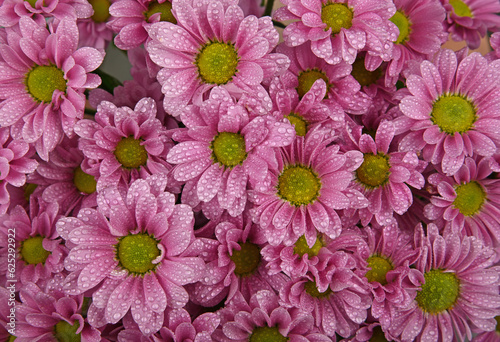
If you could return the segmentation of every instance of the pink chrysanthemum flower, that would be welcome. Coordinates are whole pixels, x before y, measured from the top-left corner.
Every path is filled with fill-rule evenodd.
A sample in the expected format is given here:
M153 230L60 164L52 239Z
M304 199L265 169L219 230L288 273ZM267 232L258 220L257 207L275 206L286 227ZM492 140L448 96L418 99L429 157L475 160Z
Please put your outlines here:
M73 296L68 296L58 289L54 289L51 283L64 281L60 274L50 281L46 289L43 290L33 283L29 283L23 286L20 291L20 296L22 303L16 307L16 341L22 342L69 341L80 341L97 342L101 341L101 336L100 331L95 328L91 327L83 316L83 312L84 300L83 295Z
M29 143L34 143L38 154L44 160L48 160L48 155L62 139L64 134L72 137L74 124L83 117L85 102L84 89L97 87L101 81L100 77L90 72L97 68L102 62L103 56L98 50L89 47L77 49L78 39L78 30L74 20L62 20L57 27L50 26L50 33L45 27L39 25L29 18L24 17L19 20L20 31L12 29L8 31L9 44L0 44L3 58L0 62L0 95L0 122L1 127L11 126L11 132L15 138L22 138Z
M403 341L421 341L428 340L450 342L456 340L462 341L466 339L471 340L472 336L471 332L472 328L482 331L493 331L496 325L495 316L500 313L499 274L498 267L492 267L494 263L494 251L484 246L480 240L473 237L461 237L448 231L443 236L439 235L438 228L435 224L428 224L426 237L420 224L415 233L416 245L422 247L422 255L416 263L416 269L424 274L425 281L417 292L415 299L408 307L398 310L389 329L389 333L397 339Z
M287 6L277 9L274 16L275 20L299 20L288 25L283 33L285 43L289 46L297 46L311 40L311 49L316 56L323 59L330 64L337 64L344 60L349 64L353 63L359 51L366 51L369 58L373 59L375 65L391 58L392 46L397 37L397 27L388 20L397 12L392 1L384 0L371 0L367 1L353 0L315 0L311 1L303 0L287 0L282 2Z
M109 21L108 25L116 34L114 41L115 45L122 50L127 50L135 48L146 42L148 37L147 28L154 23L161 21L167 21L174 24L178 22L172 11L172 1L168 0L116 0L109 8L109 12L112 17Z
M271 245L277 245L283 242L287 245L291 245L304 235L308 245L312 247L316 241L318 232L323 233L332 239L336 238L342 229L340 218L336 210L352 208L359 209L368 205L366 199L359 191L352 189L350 185L353 178L353 171L362 164L362 153L355 151L350 151L344 154L339 152L340 146L336 145L330 145L333 139L330 129L320 126L315 126L303 137L297 137L293 144L285 149L276 152L277 166L270 168L265 183L256 185L250 193L250 199L256 206L249 211L254 221L263 227L266 237Z
M447 14L447 18L445 24L447 31L451 33L452 39L456 41L466 41L470 49L476 49L480 46L481 38L485 36L488 30L500 27L500 18L498 14L500 11L500 3L496 0L440 0L446 10Z
M247 300L256 292L260 290L266 290L278 292L289 278L283 274L269 274L267 263L262 259L261 250L265 246L266 240L259 226L254 224L247 218L244 223L242 218L230 221L223 221L216 225L215 230L216 241L204 239L205 249L205 257L207 270L205 278L190 287L191 301L204 306L214 306L225 299L225 303L229 303L239 293Z
M211 93L209 98L201 106L189 105L179 117L187 128L175 131L172 138L179 142L168 154L167 161L175 166L172 172L177 181L186 182L181 200L195 208L201 203L204 214L209 218L214 218L227 209L232 216L241 215L247 203L247 183L263 181L266 176L268 168L275 166L274 151L277 147L289 145L293 140L295 133L293 126L285 119L278 120L271 115L250 117L244 107L234 102L226 89L217 86Z
M355 274L357 263L355 259L351 254L337 250L332 253L325 268L320 270L316 275L309 273L305 276L288 282L280 293L281 304L286 307L294 307L306 312L314 318L314 323L319 330L329 336L334 336L336 333L345 338L351 336L366 319L371 303L369 291L363 283L362 279Z
M371 103L371 99L360 91L360 87L354 78L350 75L353 67L349 64L343 61L337 64L333 65L326 63L323 59L318 57L311 52L310 43L308 42L296 47L288 47L283 43L278 46L276 51L285 55L290 59L290 66L286 74L281 77L282 81L286 88L295 88L300 99L311 89L315 81L320 79L324 81L326 85L326 93L324 97L324 102L332 107L338 112L340 108L351 114L365 114Z
M243 10L237 6L237 0L190 0L188 1L173 1L173 12L178 21L177 25L166 22L153 24L148 31L151 39L145 46L152 60L162 68L156 77L162 85L162 90L165 95L164 106L166 111L172 115L177 116L183 108L191 102L198 105L205 99L208 91L217 86L223 87L233 96L243 102L250 111L266 115L273 107L267 92L261 84L267 83L276 75L282 74L288 66L288 60L281 54L271 53L279 39L279 33L274 27L270 17L258 18L254 16L244 17Z
M13 140L10 136L8 128L0 128L0 210L0 214L4 214L10 206L11 198L10 193L6 186L9 184L16 187L22 187L26 182L26 175L34 172L38 165L37 161L31 158L35 151L25 142L21 140Z
M410 60L421 60L425 59L427 55L432 55L439 50L442 44L447 40L448 36L443 27L443 22L445 19L445 12L443 6L436 0L421 0L417 1L407 0L395 0L394 3L397 10L394 16L390 20L399 28L399 34L398 38L395 42L391 60L387 68L387 72L388 76L397 78Z
M265 290L261 290L253 294L249 300L245 301L242 297L238 297L233 300L228 307L221 310L222 328L216 331L213 336L215 341L226 342L237 341L241 342L248 341L268 341L279 342L292 341L315 342L332 342L331 338L321 333L315 328L313 319L308 313L292 308L285 308L280 305L278 296L273 292Z
M392 152L390 148L395 134L395 128L393 123L389 121L382 121L379 126L374 138L367 133L355 138L359 149L363 154L363 162L355 172L355 188L364 194L369 201L369 205L356 212L360 219L363 226L367 226L374 217L379 225L386 225L394 222L393 216L394 212L400 215L404 214L412 204L413 196L410 186L419 190L424 186L425 180L421 173L426 168L426 163L420 160L415 152Z
M500 145L500 138L496 128L500 126L500 108L495 104L500 95L498 61L488 63L478 52L465 56L465 49L458 53L445 49L438 52L431 61L425 60L416 68L411 69L406 84L411 95L405 96L401 101L399 107L404 115L396 120L399 133L405 133L399 144L400 151L422 151L423 159L436 165L440 164L443 172L451 176L463 165L464 157L476 154L483 156L492 156Z
M500 245L500 179L490 179L491 170L487 158L482 158L477 161L468 157L457 173L452 177L448 177L440 173L434 173L428 177L428 181L437 191L438 196L432 196L429 203L424 209L424 215L429 219L438 221L437 226L443 226L447 222L451 223L452 230L457 233L462 232L467 235L479 238L487 245L494 247Z
M79 47L87 46L102 50L105 50L113 38L113 30L106 25L111 18L109 11L109 7L117 0L90 0L93 10L93 14L90 18L80 19L77 22L79 33Z
M57 223L57 230L71 248L65 263L66 269L71 272L65 280L65 291L69 294L79 294L93 289L92 300L88 315L91 325L99 327L107 323L116 324L130 309L133 319L145 335L157 332L163 325L163 313L166 308L181 308L187 303L189 296L183 286L197 281L204 276L205 264L201 259L190 254L190 246L194 240L193 226L194 220L191 208L186 205L175 205L175 195L165 191L167 179L164 175L154 175L145 180L141 179L133 182L125 194L116 187L109 187L101 191L98 196L98 210L82 208L77 217L63 217Z
M73 211L77 213L80 208L91 208L97 206L96 197L96 182L95 177L84 172L81 168L81 164L84 158L82 151L77 147L78 141L76 137L72 139L66 139L49 154L49 162L41 162L36 171L36 176L31 177L30 184L36 184L38 189L43 189L41 195L42 200L48 203L58 203L61 214L67 215Z
M15 266L16 274L21 283L25 284L29 282L37 283L43 285L56 273L61 273L64 269L63 263L67 253L67 249L62 243L62 239L60 239L55 226L58 217L58 208L57 204L53 203L32 210L29 216L23 207L18 206L11 210L10 213L2 217L1 221L1 226L2 244L6 246L8 241L9 233L15 232L16 255ZM4 285L7 274L7 269L8 261L11 257L12 253L8 253L8 248L2 248L0 251L1 284Z
M127 328L118 333L118 342L155 342L159 341L176 342L190 341L201 342L213 342L211 335L219 325L220 319L219 315L211 312L202 314L192 320L190 314L184 309L167 309L165 312L164 326L155 334L150 336L145 336L141 331L136 328Z
M60 20L67 19L73 21L77 19L89 18L92 14L92 5L86 0L32 0L28 1L18 0L5 0L1 3L0 10L0 26L5 27L10 27L18 25L22 17L30 17L41 25L45 25L45 18L54 18Z
M496 328L494 331L486 332L481 332L474 336L472 340L472 342L500 342L500 316L496 316L495 318L497 322Z
M139 178L144 178L148 175L157 173L168 174L172 167L164 160L173 143L167 136L166 130L156 116L156 105L154 100L150 98L144 98L138 102L133 110L128 107L117 107L113 104L105 101L100 104L95 115L95 121L86 119L79 121L75 127L75 133L81 137L79 147L83 152L85 159L82 164L82 171L97 178L97 191L109 185L127 185ZM169 189L175 189L174 184L169 184Z

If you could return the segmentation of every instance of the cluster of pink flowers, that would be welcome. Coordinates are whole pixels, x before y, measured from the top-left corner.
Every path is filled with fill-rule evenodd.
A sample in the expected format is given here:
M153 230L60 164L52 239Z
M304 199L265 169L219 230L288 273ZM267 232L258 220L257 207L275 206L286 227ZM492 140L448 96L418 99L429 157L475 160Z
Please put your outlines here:
M0 10L0 340L28 342L169 341L331 342L336 341L500 341L500 0L280 0L168 0L2 0ZM119 82L101 67L107 51L117 48L129 57L131 79ZM457 52L442 47L450 38L468 45ZM489 53L472 52L482 41L491 49Z

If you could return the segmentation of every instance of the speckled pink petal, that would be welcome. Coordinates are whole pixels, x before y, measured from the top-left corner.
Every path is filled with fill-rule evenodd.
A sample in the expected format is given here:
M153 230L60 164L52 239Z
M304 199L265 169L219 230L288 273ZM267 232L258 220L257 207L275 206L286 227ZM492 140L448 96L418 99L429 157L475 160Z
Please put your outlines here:
M31 96L27 94L23 94L4 100L0 105L0 126L5 127L10 126L20 119L28 112L32 110L37 106Z
M162 313L165 311L167 304L167 299L165 293L163 289L159 283L157 278L155 274L150 272L145 275L143 279L144 296L146 300L146 304L154 311L158 313Z
M371 136L367 134L363 134L359 140L359 147L361 152L366 153L370 153L376 155L378 151L375 142Z
M348 197L341 192L334 189L327 187L323 187L320 192L320 196L318 200L323 203L327 206L335 210L346 209L350 207L350 201Z
M78 278L78 286L81 291L84 292L93 288L100 283L103 279L107 277L114 268L118 265L118 261L111 257L107 257L105 258L96 259L91 263L89 264L83 269Z
M429 103L416 97L411 96L407 96L401 100L399 107L404 114L408 117L417 120L425 120L430 118L430 114L432 110L432 108Z
M301 22L293 22L287 26L283 33L283 38L285 43L289 46L293 47L301 45L305 43L307 35L308 28L304 26Z
M194 178L198 176L212 164L212 160L208 159L204 160L194 160L194 161L177 165L173 170L174 178L178 181L186 181Z
M274 215L272 221L273 225L278 229L284 229L290 224L295 211L294 207L292 207L288 202L284 202Z
M247 61L243 61L238 64L238 71L235 76L233 80L236 84L238 80L243 83L247 85L253 86L258 85L262 82L264 76L262 68L256 63Z
M116 46L121 49L126 50L136 47L143 43L148 37L148 35L143 26L142 22L137 22L139 23L134 23L127 25L121 29L118 35L116 36L114 41Z
M169 218L169 228L162 238L162 242L166 248L166 256L175 256L184 252L191 242L193 233L192 229L194 221L192 210L189 206L184 204L176 206L173 213Z
M321 232L326 232L326 231L330 224L330 219L328 214L324 207L320 202L317 201L307 206L307 211L315 228ZM331 238L335 238L337 236L330 236Z
M217 163L210 166L201 176L198 182L197 187L197 193L200 200L206 202L210 201L217 193L219 189L221 182L221 177L223 170L220 165Z
M135 211L135 216L137 224L137 228L144 229L147 227L150 220L157 211L157 205L155 196L151 194L143 194L138 200L136 204Z
M113 324L119 321L128 311L132 302L137 296L136 289L136 282L141 281L140 278L129 276L124 280L114 289L109 298L108 302L106 306L105 317L108 322Z
M164 277L161 280L162 287L163 287L167 296L167 303L169 303L169 307L176 308L180 308L185 306L189 299L189 295L183 287L176 284L168 279L168 274L163 273Z
M152 25L148 32L151 38L161 42L164 47L177 51L187 52L193 54L197 54L199 47L199 45L187 31L183 28L177 25L173 24L169 22L160 22Z

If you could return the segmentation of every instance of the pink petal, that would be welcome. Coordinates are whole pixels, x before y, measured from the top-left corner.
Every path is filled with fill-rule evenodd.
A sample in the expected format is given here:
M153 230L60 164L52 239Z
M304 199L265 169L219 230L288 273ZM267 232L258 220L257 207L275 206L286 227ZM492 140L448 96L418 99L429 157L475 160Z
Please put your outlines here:
M152 25L148 32L150 37L155 40L160 41L163 46L169 49L176 51L186 52L194 54L198 53L199 45L187 31L183 28L177 25L173 24L169 22L160 22ZM151 54L155 52L150 51Z
M124 280L114 289L109 298L108 302L106 306L105 317L109 323L114 324L118 322L128 311L130 307L132 302L137 295L136 292L136 282L142 281L142 279L138 277L129 276Z
M217 193L219 189L222 180L221 175L222 177L223 168L217 163L211 165L201 176L198 182L197 187L197 193L200 200L205 202L209 202Z
M158 313L162 313L165 311L167 304L167 299L165 293L163 289L159 283L157 278L155 274L150 272L144 276L143 281L144 295L146 300L146 304L154 311Z

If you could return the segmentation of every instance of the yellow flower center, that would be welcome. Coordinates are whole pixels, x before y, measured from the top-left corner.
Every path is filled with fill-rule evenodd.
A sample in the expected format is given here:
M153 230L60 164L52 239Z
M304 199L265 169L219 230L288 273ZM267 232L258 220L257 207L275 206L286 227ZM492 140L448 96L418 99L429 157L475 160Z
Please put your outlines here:
M259 265L261 260L260 250L258 246L249 242L244 243L240 243L241 249L239 250L233 249L232 254L229 258L235 263L235 268L234 273L239 276L248 276L252 275Z
M237 165L242 163L247 157L245 141L244 137L240 133L224 132L220 132L214 139L211 144L211 148L213 152L212 157L214 161L227 167L231 168Z
M324 72L317 69L309 69L299 73L298 78L298 84L297 91L301 99L311 88L315 81L319 79L323 79L327 86L327 94L330 86L328 76Z
M401 44L407 41L410 33L411 31L411 24L408 18L400 11L396 11L396 13L390 19L391 23L392 22L398 27L399 31L399 35L396 41L396 44Z
M255 327L253 331L249 338L249 342L285 342L289 340L288 338L282 335L279 331L277 327Z
M81 342L81 334L76 333L79 327L79 323L76 319L73 325L71 325L65 321L60 321L55 325L54 330L54 336L58 342Z
M390 169L389 158L384 154L380 153L376 155L369 153L364 153L364 160L361 166L356 170L357 180L363 185L367 188L376 188L386 184L389 178L390 173Z
M74 173L73 182L78 190L79 191L88 194L90 194L96 191L96 181L94 177L94 176L88 174L83 171L79 165L74 171Z
M167 0L166 1L162 3L158 3L157 1L153 1L148 5L148 9L144 14L147 20L149 20L149 19L153 14L160 13L160 21L165 21L170 22L174 24L178 24L175 18L172 13L172 4Z
M477 118L476 115L476 111L474 105L466 99L457 95L443 95L434 102L431 117L432 122L438 126L440 130L448 134L453 135L456 133L462 133L467 131L472 128L473 125Z
M23 260L28 264L44 264L46 260L51 253L43 248L43 244L42 244L44 237L39 235L31 237L21 242L21 251L20 253Z
M388 271L393 270L393 266L386 258L379 256L374 255L367 258L368 265L371 269L365 274L369 282L378 282L382 285L387 284L386 275Z
M314 202L319 195L319 191L321 188L321 182L318 177L310 168L298 164L287 166L278 178L278 196L293 205L296 206L306 205Z
M306 240L305 236L301 236L296 242L294 245L294 249L293 250L295 254L297 254L302 257L304 254L308 254L309 257L317 256L320 250L323 246L321 239L317 237L315 242L313 246L310 248L309 247Z
M291 114L285 116L285 118L289 120L290 123L294 126L296 133L297 136L305 136L307 132L307 123L303 118L302 116L296 113L289 113Z
M475 181L471 181L471 182L460 185L458 185L455 189L457 196L454 201L453 204L463 215L468 216L472 216L478 212L482 207L485 201L486 197L486 193L481 185Z
M340 3L328 3L322 7L321 16L322 22L327 25L327 31L330 27L332 31L332 35L336 34L340 32L342 28L348 29L352 26L353 12L347 5Z
M123 139L118 143L115 149L114 154L119 163L126 168L138 168L142 165L146 164L148 157L147 151L143 145L141 145L142 139L135 139L131 136Z
M319 291L315 282L313 281L307 281L304 285L304 287L306 291L310 296L321 299L327 298L331 295L332 291L329 287L323 292L319 292Z
M422 286L420 291L417 292L416 300L419 307L425 312L432 314L437 314L449 309L455 304L460 292L460 283L455 274L453 273L445 273L441 270L437 269L433 269L424 274L425 282Z
M365 67L364 58L357 58L352 65L352 69L351 74L361 86L367 86L375 83L379 80L382 75L382 71L378 68L373 71L368 71Z
M110 5L110 1L108 0L89 0L89 2L92 6L94 13L91 18L94 22L101 23L106 21L110 16L109 9Z
M115 245L117 258L120 266L128 271L132 274L142 275L156 268L157 264L153 264L153 262L161 253L157 246L158 242L153 236L143 233L132 235L128 235L119 239L118 245Z
M239 57L236 50L232 44L228 44L221 42L215 41L204 45L198 54L195 63L198 68L199 75L204 83L221 85L231 81L232 77L236 74Z
M53 93L56 89L65 92L67 86L63 71L55 66L49 65L37 65L26 74L25 83L29 94L38 102L51 103Z
M453 7L453 10L456 15L462 17L473 17L473 15L470 9L467 4L460 0L449 0L450 5Z

